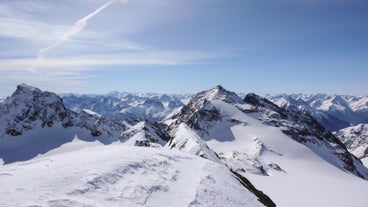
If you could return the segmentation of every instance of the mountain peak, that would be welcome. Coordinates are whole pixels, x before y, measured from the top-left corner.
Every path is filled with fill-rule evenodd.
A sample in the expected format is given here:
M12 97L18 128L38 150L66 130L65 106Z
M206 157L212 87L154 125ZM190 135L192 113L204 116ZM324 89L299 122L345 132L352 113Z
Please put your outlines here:
M215 88L219 89L220 90L226 90L222 87L223 86L219 84L219 86L218 84Z
M17 89L16 89L15 93L41 93L41 90L38 88L24 83L20 83L22 84L17 85Z
M217 86L209 90L201 92L202 93L197 94L197 96L204 96L204 98L211 101L211 100L215 100L217 99L222 100L226 102L232 103L237 102L242 102L241 98L234 92L229 91L225 89L220 85L217 85Z
M23 83L18 85L16 90L9 99L5 100L0 106L0 111L2 114L1 121L6 124L5 134L13 136L19 136L25 131L35 128L39 123L43 127L47 126L52 127L54 123L59 122L65 125L69 123L68 112L59 96L54 93L43 91L35 87ZM1 133L0 136L4 136Z

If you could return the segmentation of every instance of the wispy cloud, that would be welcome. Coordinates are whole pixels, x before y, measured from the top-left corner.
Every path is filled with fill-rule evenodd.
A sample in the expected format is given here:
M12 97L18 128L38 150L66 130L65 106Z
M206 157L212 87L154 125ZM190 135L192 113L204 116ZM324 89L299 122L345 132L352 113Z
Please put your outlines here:
M133 66L131 65L140 66L149 65L153 66L166 65L177 65L194 64L207 63L218 57L224 56L224 54L202 51L180 51L158 50L148 51L130 52L119 54L106 54L90 55L74 56L54 57L45 59L39 67L39 72L47 70L51 71L57 69L63 71L91 70L90 69L98 70L99 68L104 69L104 66ZM0 63L0 71L9 70L26 71L27 66L28 66L34 62L34 58L12 58L8 59L3 59Z
M48 58L44 60L36 72L30 72L27 68L34 60L33 58L3 59L0 62L0 87L6 85L14 85L23 82L57 92L74 92L81 93L86 92L84 86L91 86L91 82L98 81L105 78L100 76L102 71L107 73L121 71L121 72L151 68L151 70L169 66L175 69L175 66L184 65L210 63L223 54L218 54L210 52L186 51L157 51L142 51L119 54L112 54L87 56L59 57ZM10 95L11 91L2 93Z
M110 0L110 1L104 4L91 13L87 15L81 19L75 22L73 26L72 26L59 37L57 42L47 47L43 48L41 48L38 54L37 60L35 64L29 70L34 71L44 59L45 53L54 48L58 46L69 39L69 38L83 30L87 24L89 20L114 2L116 1L114 0ZM124 0L123 3L128 3L128 1Z
M66 26L60 25L51 24L26 20L22 19L2 18L0 20L0 37L7 38L15 38L22 39L34 42L40 42L55 41L55 37L67 28Z
M168 31L160 30L151 34L150 30L163 27L167 24L188 15L181 8L188 7L187 2L174 2L163 0L146 0L132 1L126 6L128 0L67 0L63 1L29 0L23 4L18 1L8 1L0 2L0 45L7 50L0 51L0 87L14 85L21 82L25 82L39 86L45 85L51 90L56 90L55 86L63 90L56 91L74 91L96 80L106 78L103 73L107 70L111 73L117 73L144 68L173 68L184 65L209 63L224 55L216 53L207 48L189 47L180 48L175 44L162 44L160 38L166 36ZM181 38L176 42L181 46ZM109 82L117 81L109 79Z

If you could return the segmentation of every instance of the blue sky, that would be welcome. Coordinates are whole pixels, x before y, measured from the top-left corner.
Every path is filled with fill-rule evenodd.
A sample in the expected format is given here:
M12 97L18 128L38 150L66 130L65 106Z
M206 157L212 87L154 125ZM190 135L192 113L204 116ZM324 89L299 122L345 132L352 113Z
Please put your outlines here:
M115 90L133 92L194 93L221 84L227 89L238 92L253 92L263 95L269 93L330 93L359 95L368 93L368 2L364 0L173 0L66 0L1 0L0 5L0 96L10 95L18 83L24 82L48 90L57 92L104 93Z

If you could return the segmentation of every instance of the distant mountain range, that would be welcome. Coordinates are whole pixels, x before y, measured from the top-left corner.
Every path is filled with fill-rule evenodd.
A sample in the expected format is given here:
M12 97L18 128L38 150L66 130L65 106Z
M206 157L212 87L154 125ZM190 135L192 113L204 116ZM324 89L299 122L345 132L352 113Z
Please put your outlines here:
M265 97L272 101L276 104L282 108L289 110L300 110L305 111L309 113L315 118L326 128L331 131L339 130L350 126L355 125L362 123L368 123L368 96L359 96L337 95L329 95L321 94L311 95L296 94L292 95L270 95Z
M138 206L268 206L368 206L365 193L368 188L368 169L363 163L367 163L367 127L364 115L367 111L367 97L315 95L283 95L263 97L250 93L242 97L220 86L192 95L135 94L114 92L106 95L85 95L65 94L61 96L21 83L12 95L0 103L0 159L4 163L0 168L0 183L6 188L0 188L0 196L4 197L9 191L19 199L5 199L0 202L0 206L17 206L24 202L34 206L108 206L120 204ZM168 195L172 203L163 202ZM46 167L50 173L45 173Z
M148 120L152 122L157 121L161 121L176 111L181 107L190 99L191 95L178 95L152 94L143 94L119 92L112 92L105 95L75 95L71 94L60 96L62 97L66 107L76 112L80 112L84 109L89 109L107 117L119 120L124 120L134 122L144 120Z

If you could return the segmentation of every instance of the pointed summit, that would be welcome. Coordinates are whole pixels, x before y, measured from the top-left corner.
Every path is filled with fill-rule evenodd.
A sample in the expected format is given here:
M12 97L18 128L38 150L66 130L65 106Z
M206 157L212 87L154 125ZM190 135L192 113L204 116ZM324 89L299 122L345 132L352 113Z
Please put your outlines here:
M225 89L220 85L217 85L217 86L209 90L198 93L196 97L198 96L202 96L206 99L210 101L215 100L222 100L229 103L235 103L233 102L241 103L242 101L240 97L234 92L229 91Z
M228 103L243 103L242 99L235 93L224 89L221 85L217 85L217 86L209 90L200 92L194 97L189 101L187 105L183 106L180 112L172 117L172 119L176 119L178 124L183 122L187 124L191 128L198 130L203 130L207 128L207 124L211 122L217 121L221 120L220 113L213 103L216 101L222 101Z

